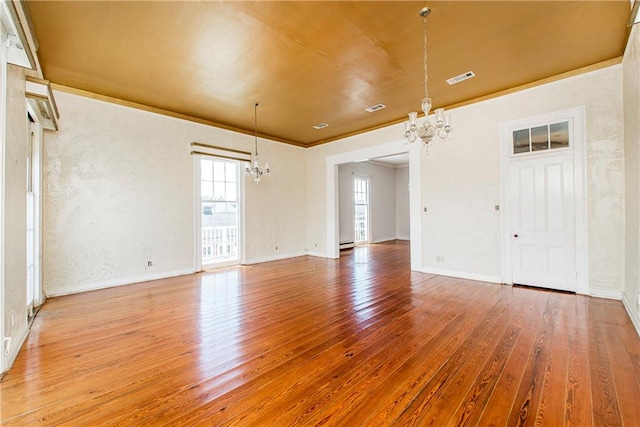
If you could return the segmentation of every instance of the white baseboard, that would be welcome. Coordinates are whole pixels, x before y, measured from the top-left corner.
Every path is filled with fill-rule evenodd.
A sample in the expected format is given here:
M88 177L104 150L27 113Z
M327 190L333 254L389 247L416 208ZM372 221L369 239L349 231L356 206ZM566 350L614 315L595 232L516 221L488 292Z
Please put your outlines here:
M459 278L479 281L493 283L501 284L502 280L500 276L493 276L481 275L473 273L455 271L440 269L427 266L423 266L421 271L425 273L446 276Z
M622 299L622 292L620 291L616 291L600 289L590 289L589 293L591 297L596 297L609 299L620 300Z
M396 240L406 241L410 241L410 237L401 236L397 236L399 237L396 237Z
M280 260L285 259L299 257L308 255L308 252L302 251L301 252L295 253L284 254L272 255L261 257L254 258L245 262L246 265L256 264L261 263Z
M129 285L135 283L150 281L179 276L191 274L195 274L193 269L189 269L187 270L179 270L161 273L143 275L126 277L90 284L73 286L62 289L46 289L46 296L51 297L67 295L83 292L102 289L119 286Z
M329 258L326 253L316 252L312 251L308 251L310 252L307 252L307 255L316 257L325 258Z
M633 309L633 303L624 291L622 294L622 302L639 336L640 336L640 313L639 313Z
M15 337L11 337L11 342L9 350L9 355L4 359L5 365L2 369L2 373L8 371L13 364L19 353L29 333L29 329L26 325Z
M371 243L378 244L378 243L382 243L390 241L392 241L396 240L396 237L389 237L387 238L377 239L372 241Z

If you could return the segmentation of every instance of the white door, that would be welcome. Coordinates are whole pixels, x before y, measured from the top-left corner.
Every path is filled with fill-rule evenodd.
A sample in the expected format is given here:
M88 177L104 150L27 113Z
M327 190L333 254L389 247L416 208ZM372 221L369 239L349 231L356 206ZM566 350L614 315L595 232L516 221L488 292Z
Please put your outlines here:
M551 156L531 156L510 160L510 195L509 199L511 218L511 254L513 283L569 291L576 291L576 235L573 154L558 155Z

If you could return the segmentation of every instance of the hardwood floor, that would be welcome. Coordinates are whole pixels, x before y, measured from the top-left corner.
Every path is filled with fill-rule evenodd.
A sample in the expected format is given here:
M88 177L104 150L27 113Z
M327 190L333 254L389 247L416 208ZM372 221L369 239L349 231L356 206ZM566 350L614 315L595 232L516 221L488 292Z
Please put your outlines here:
M349 250L339 261L307 257L186 276L50 299L38 314L25 347L1 384L3 425L237 425L241 426L336 425L352 426L419 425L579 425L640 426L640 340L619 301L614 301L409 272L409 248L407 242L394 242Z

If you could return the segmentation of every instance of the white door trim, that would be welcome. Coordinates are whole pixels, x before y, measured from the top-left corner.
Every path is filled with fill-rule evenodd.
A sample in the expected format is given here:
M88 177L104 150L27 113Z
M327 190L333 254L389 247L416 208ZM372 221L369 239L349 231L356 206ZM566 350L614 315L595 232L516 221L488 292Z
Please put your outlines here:
M198 272L202 271L202 216L201 211L202 207L201 194L201 155L192 155L193 169L193 210L194 214L193 218L194 224L194 257L193 264L194 272Z
M327 223L326 234L326 258L339 258L339 231L338 226L339 222L338 181L338 165L368 159L409 152L410 158L409 162L410 206L410 236L411 270L418 271L423 271L422 248L421 181L421 143L416 143L406 146L402 140L391 142L348 152L332 155L326 157L326 219Z
M7 97L6 72L7 68L6 35L5 28L0 21L0 337L1 341L0 356L0 374L4 373L9 368L8 355L5 357L5 350L10 351L10 347L5 342L5 330L4 326L5 310L5 278L4 274L5 244L5 205L4 201L5 185L4 177L5 163L5 147L6 115L6 101Z
M193 219L194 223L194 272L199 272L203 271L202 256L202 210L201 187L201 161L205 156L193 154L192 158L193 166L193 197L194 215ZM245 198L245 175L241 161L236 161L238 183L237 181L238 213L238 225L239 231L238 240L239 249L238 256L238 260L227 264L221 263L217 264L215 268L236 265L242 265L246 264L246 247L245 243L246 239Z
M511 157L511 132L519 128L532 127L538 124L546 124L569 119L572 124L570 132L573 146L575 199L576 243L576 292L580 294L589 294L588 234L587 213L586 170L586 110L584 106L579 106L573 108L501 123L500 126L501 174L501 205L503 206L501 218L502 248L502 283L513 283L512 278L511 257L512 253L510 225L511 217L508 203L510 191L509 168ZM558 155L565 154L564 148Z

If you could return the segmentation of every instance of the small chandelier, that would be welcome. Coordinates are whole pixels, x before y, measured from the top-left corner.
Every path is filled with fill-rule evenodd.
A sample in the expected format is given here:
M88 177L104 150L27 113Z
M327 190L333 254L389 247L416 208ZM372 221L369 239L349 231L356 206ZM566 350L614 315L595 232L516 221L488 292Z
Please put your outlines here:
M435 110L435 125L428 120L428 115L433 105L428 93L427 42L427 17L431 11L429 7L425 7L419 11L419 15L423 17L424 21L423 26L423 44L424 56L423 60L424 82L424 97L421 102L421 107L424 114L424 121L421 125L417 123L417 112L412 112L408 113L409 119L405 124L405 130L404 137L407 143L412 143L419 138L427 147L436 134L440 139L450 140L452 132L449 115L445 116L443 107Z
M258 143L257 124L257 108L259 104L256 102L254 105L254 129L255 149L255 153L252 157L252 161L246 165L245 170L247 175L252 177L255 183L259 183L262 175L270 175L270 169L268 163L265 163L264 168L259 165Z

